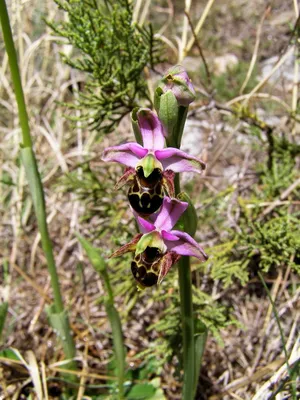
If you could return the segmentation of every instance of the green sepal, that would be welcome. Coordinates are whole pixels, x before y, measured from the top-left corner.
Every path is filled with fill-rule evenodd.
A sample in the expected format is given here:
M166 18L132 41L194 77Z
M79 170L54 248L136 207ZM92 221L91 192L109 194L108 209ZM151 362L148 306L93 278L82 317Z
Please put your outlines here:
M134 132L135 138L137 143L143 146L143 140L142 136L138 122L137 116L138 110L141 108L137 107L133 109L131 115L131 119L132 127Z
M155 90L154 95L154 107L157 113L158 115L159 113L160 104L160 100L161 96L165 93L164 92L161 87L158 86Z
M189 204L185 212L183 213L175 226L175 229L181 230L187 232L190 236L194 237L195 234L197 229L198 216L197 215L196 210L189 196L184 192L180 192L177 196L177 198L181 201L187 202Z
M168 136L169 141L173 139L175 144L177 140L173 135L174 128L177 124L178 120L178 111L179 107L175 96L171 90L169 90L160 96L160 102L159 106L158 115L167 133L167 138Z

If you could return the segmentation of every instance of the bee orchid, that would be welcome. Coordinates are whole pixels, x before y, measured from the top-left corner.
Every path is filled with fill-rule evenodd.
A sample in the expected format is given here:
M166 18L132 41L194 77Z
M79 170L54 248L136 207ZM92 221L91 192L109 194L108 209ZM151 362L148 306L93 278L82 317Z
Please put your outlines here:
M134 258L131 264L132 273L141 288L150 287L161 282L172 266L178 261L181 256L193 256L197 258L202 262L206 261L208 257L204 251L196 241L187 233L177 230L173 230L173 228L181 216L188 207L188 203L165 197L161 209L154 217L152 223L139 216L136 217L142 233L135 236L131 242L123 246L110 257L116 257L129 252L134 252Z
M194 172L201 173L205 168L205 163L201 160L186 153L176 148L164 148L165 142L165 132L163 126L155 112L146 108L140 108L136 114L138 126L142 137L143 145L133 142L127 143L105 149L102 156L102 160L106 162L114 161L122 164L127 167L126 171L117 184L118 188L126 184L130 185L128 195L129 201L133 209L141 215L149 215L158 210L162 204L165 193L171 197L174 197L174 173L185 172Z

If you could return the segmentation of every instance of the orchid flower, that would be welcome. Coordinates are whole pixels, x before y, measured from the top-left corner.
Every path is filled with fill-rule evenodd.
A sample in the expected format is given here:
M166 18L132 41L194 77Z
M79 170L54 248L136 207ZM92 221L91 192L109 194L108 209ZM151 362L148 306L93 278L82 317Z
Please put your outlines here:
M172 229L180 217L188 207L188 203L165 197L160 211L155 215L152 223L138 216L137 220L142 233L135 236L132 241L123 246L110 257L116 257L129 252L134 252L135 256L131 264L131 268L133 275L140 287L145 288L161 282L168 272L173 264L177 262L181 256L193 256L197 258L202 262L206 261L208 257L204 251L196 241L187 233L177 230Z
M174 185L173 183L174 173L185 172L183 171L201 173L205 168L205 163L201 160L186 153L176 148L164 148L165 140L165 131L157 115L149 109L142 108L136 113L138 125L143 141L143 146L134 142L127 143L105 149L102 156L102 160L106 162L112 161L120 163L128 167L123 175L117 184L118 188L126 184L131 184L128 195L130 203L134 210L142 215L149 215L158 210L162 203L164 190L170 197L174 197Z

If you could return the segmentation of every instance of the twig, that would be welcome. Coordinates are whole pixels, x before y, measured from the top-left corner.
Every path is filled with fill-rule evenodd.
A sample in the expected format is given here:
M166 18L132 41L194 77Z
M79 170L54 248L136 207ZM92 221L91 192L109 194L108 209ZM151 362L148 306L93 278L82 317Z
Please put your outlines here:
M271 95L267 93L255 93L250 97L256 98L260 98L269 100L277 102L279 104L289 112L291 111L291 109L289 105L277 96ZM226 103L224 103L228 106L232 105L248 98L248 96L250 95L246 94L234 98L229 101Z
M192 0L185 0L185 7L183 20L182 33L181 41L179 43L179 63L182 62L182 61L186 55L185 51L187 39L188 23L189 23L188 14L190 10L191 6Z
M197 37L203 25L212 6L215 0L208 0L207 4L195 29L195 34ZM185 55L189 52L193 45L195 40L193 36L189 41L186 47L185 51Z
M298 58L299 54L298 46L296 44L295 48L295 52L294 71L293 81L292 102L292 113L295 115L297 111L298 95L298 84L299 66L299 62ZM294 5L295 13L298 23L299 15L299 9L297 0L294 0ZM294 121L294 125L292 130L292 134L295 135L296 131L297 121Z
M36 284L34 280L29 277L22 269L15 264L12 264L13 268L32 286L48 303L51 303L51 299L49 297L43 290L40 286Z
M148 13L151 0L146 0L144 6L143 5L143 10L140 17L139 24L141 26L143 26L144 23L146 18L147 14Z
M241 123L239 122L234 128L231 133L228 137L224 143L217 151L213 158L209 163L209 170L211 170L218 160L220 156L225 150L228 146L240 127Z
M300 185L300 178L297 179L297 180L284 191L277 200L276 200L268 207L264 210L260 216L259 215L258 221L260 221L276 207L280 204L281 201L288 197L290 193Z
M258 51L260 43L260 39L263 25L265 19L268 15L270 13L271 7L268 5L260 21L257 31L256 36L256 40L252 57L247 74L245 79L242 85L240 90L240 94L242 94L244 90L248 83L253 71L257 58Z
M244 102L244 104L249 102L249 101L253 95L261 89L268 81L273 74L285 63L290 56L294 50L294 48L290 47L287 51L266 76L254 87L250 93L246 95Z
M189 13L186 11L185 10L185 14L188 20L192 33L194 37L196 47L198 48L200 55L204 65L208 81L211 86L211 75L209 70L208 65L205 58L203 53L202 48L198 39L195 32Z

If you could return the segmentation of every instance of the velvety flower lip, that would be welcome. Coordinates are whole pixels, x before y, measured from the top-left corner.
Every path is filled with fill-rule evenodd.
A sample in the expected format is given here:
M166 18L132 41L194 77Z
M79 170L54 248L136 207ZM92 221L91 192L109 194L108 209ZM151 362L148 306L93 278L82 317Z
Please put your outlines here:
M150 222L141 217L137 217L138 222L144 235L148 235L152 232L159 233L161 242L163 242L166 247L167 251L171 251L179 255L186 256L193 256L202 261L206 261L208 257L204 251L196 241L188 234L184 232L172 229L180 217L184 212L188 206L188 203L180 201L176 199L171 199L165 196L160 212L156 215L153 223ZM142 244L139 251L144 250L144 246ZM157 243L157 234L155 239ZM139 240L142 241L143 237Z
M102 155L102 160L106 162L114 161L135 169L139 166L147 167L147 177L152 173L153 169L158 166L164 170L170 170L174 172L194 172L201 173L205 168L205 163L201 160L175 148L164 148L165 138L165 132L163 126L155 112L146 108L141 108L137 113L137 120L143 141L143 146L133 142L128 143L117 146L109 147L105 149Z

